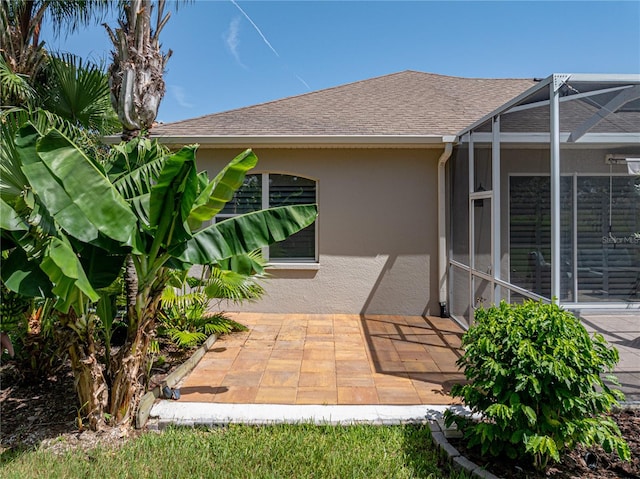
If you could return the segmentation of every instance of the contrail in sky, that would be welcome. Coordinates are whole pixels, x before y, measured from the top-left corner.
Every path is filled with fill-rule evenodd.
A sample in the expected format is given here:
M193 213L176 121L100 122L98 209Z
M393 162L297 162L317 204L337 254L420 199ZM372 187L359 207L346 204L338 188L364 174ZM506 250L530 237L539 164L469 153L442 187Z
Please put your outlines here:
M230 0L231 3L236 6L236 7L251 24L266 44L278 58L281 58L280 55L267 39L260 29L256 24L249 16L238 4L235 0ZM298 75L294 73L295 77L300 81L306 86L308 90L311 90L310 86Z
M253 21L243 9L239 6L235 0L230 0L238 9L253 26L258 33L269 48L273 51L276 56L280 57L279 53L275 49L268 40L257 25Z

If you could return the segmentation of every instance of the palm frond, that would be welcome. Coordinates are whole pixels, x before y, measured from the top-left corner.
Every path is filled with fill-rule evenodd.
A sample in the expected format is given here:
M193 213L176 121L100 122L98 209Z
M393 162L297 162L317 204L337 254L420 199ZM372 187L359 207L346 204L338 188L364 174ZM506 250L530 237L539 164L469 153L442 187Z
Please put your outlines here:
M119 130L120 125L116 114L111 105L108 77L103 67L91 62L83 61L80 57L70 54L63 54L54 57L49 61L46 70L47 80L42 87L43 106L48 110L66 119L76 126L105 135L115 133Z
M167 333L173 342L177 344L178 346L186 348L196 346L204 342L208 337L205 333L197 331L189 331L178 329L168 329Z
M0 55L0 105L4 107L32 102L36 97L36 92L29 83L29 76L13 72L9 67L4 58Z
M189 324L171 325L166 324L162 331L163 335L170 337L172 341L181 347L192 347L203 343L211 334L227 334L236 331L244 331L248 329L245 326L228 318L221 313L211 315L204 315L196 319L189 322Z
M244 301L252 301L261 298L264 294L264 289L259 282L268 276L263 272L266 263L260 250L256 250L240 258L233 258L218 265L208 267L206 271L206 277L202 285L207 296L212 299L227 299L237 303ZM243 263L244 268L234 267L234 263Z
M80 28L93 24L98 24L102 23L110 12L115 11L120 7L120 2L115 2L111 0L69 0L65 1L50 2L48 15L50 15L55 36L63 32L72 33L77 32Z
M175 308L183 311L193 306L194 303L203 299L202 295L199 291L193 292L185 292L185 290L171 287L168 287L163 290L161 297L162 305L163 308Z

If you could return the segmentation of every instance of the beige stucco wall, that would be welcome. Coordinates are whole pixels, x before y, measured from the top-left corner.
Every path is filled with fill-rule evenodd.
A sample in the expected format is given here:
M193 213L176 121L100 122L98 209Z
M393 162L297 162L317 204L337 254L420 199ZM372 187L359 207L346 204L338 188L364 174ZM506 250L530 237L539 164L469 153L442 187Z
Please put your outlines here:
M257 303L225 306L227 310L294 313L438 314L437 205L437 161L443 149L358 149L352 148L292 149L255 148L259 163L254 172L286 173L308 177L317 181L319 219L317 223L318 235L319 265L316 269L269 270L272 276L265 284L267 295ZM198 170L206 169L213 176L241 149L209 149L201 147L197 154Z

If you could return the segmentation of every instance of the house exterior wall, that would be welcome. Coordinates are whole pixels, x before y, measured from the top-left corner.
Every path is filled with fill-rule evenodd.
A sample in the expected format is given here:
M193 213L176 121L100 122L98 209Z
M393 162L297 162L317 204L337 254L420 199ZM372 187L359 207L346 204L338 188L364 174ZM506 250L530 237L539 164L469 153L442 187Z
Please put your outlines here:
M292 313L400 314L405 315L438 314L437 161L443 149L340 148L304 149L255 148L259 161L254 173L281 173L304 176L316 180L319 217L317 224L319 263L315 268L291 269L270 269L271 278L263 283L267 294L257 302L223 306L228 310ZM241 150L237 149L209 149L201 147L197 155L198 168L214 175Z

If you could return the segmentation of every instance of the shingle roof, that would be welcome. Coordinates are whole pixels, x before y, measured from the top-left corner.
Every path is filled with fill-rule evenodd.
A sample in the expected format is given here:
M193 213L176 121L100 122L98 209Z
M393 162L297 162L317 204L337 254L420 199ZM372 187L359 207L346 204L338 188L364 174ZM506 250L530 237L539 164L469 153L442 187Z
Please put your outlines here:
M534 79L492 79L464 78L412 71L404 71L270 102L172 123L157 125L152 131L153 136L187 137L192 136L311 136L356 135L453 135L476 120L489 113L535 84Z

